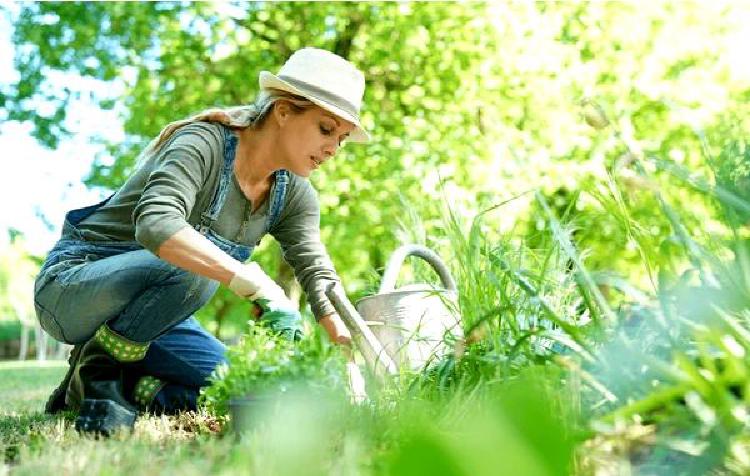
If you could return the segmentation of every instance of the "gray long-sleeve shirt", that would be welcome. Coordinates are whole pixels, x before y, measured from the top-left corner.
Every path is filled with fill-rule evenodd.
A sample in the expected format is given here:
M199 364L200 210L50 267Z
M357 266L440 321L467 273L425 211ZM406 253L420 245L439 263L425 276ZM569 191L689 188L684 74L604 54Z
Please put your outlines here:
M194 226L200 223L201 215L209 206L221 175L224 158L224 136L221 124L198 122L180 128L156 153L145 159L143 163L107 203L77 226L86 240L137 241L154 253L164 241L186 226ZM277 222L270 232L281 246L284 258L292 267L308 298L314 315L318 319L335 311L325 295L326 286L332 281L340 281L321 240L319 227L320 219L317 193L308 180L291 173L283 209ZM266 199L259 209L251 213L253 207L241 190L233 173L232 181L223 207L213 228L216 233L234 242L253 246L261 240L268 219L270 199Z

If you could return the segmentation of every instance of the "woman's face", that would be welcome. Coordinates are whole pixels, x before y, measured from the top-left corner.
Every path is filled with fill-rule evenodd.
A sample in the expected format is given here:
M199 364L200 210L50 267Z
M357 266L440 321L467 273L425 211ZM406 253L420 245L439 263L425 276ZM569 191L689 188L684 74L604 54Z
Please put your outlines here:
M317 106L311 107L298 114L293 114L287 104L279 109L280 126L279 145L283 163L283 167L300 176L307 177L325 162L334 156L343 141L355 127L353 124Z

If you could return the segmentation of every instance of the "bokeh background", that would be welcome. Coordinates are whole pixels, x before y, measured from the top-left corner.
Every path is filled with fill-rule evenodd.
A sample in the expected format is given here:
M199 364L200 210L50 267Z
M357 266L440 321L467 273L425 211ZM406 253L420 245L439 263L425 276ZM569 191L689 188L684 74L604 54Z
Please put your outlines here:
M658 262L672 262L669 227L656 212L657 202L634 180L625 189L631 216L640 223L636 232L650 246L636 246L629 231L595 198L606 191L607 180L627 159L620 138L639 151L656 154L699 175L709 172L700 148L720 145L728 130L747 130L750 66L747 57L749 11L747 2L676 2L308 3L17 3L4 6L6 25L11 25L12 72L0 86L2 141L9 149L2 169L7 188L3 214L24 217L6 221L1 270L4 283L30 278L34 271L16 272L18 260L37 263L59 229L64 210L89 203L117 188L131 172L138 152L166 123L209 107L249 103L258 93L257 77L260 70L276 71L293 50L308 45L329 49L353 61L367 76L363 121L375 140L364 146L351 144L311 179L321 194L323 239L348 290L356 296L371 292L391 251L401 242L422 242L451 254L450 247L433 242L441 208L447 203L467 216L521 194L486 219L484 233L530 241L546 225L535 218L532 191L542 191L558 212L568 209L577 244L586 251L588 265L627 278L636 288L647 288L655 279L642 264L643 252ZM663 192L688 210L687 222L720 235L729 231L712 216L713 203L687 189L665 186ZM237 333L246 312L226 293L220 293L200 318L221 335ZM291 289L293 278L270 237L255 257ZM586 100L599 106L622 137L590 127L584 119ZM22 154L16 147L30 136L56 155ZM69 190L43 205L16 197L48 196L65 181ZM3 319L14 316L8 305L12 285L0 287ZM47 232L29 226L30 217L47 225ZM65 164L57 182L48 171Z
M26 343L35 326L31 289L36 272L58 234L65 210L90 204L117 189L132 171L139 152L166 124L209 107L253 102L261 70L277 71L292 52L303 46L323 47L349 59L365 73L367 84L362 120L374 139L367 145L350 144L310 178L320 194L322 237L352 301L376 291L388 257L402 243L420 243L436 251L448 264L458 284L464 335L426 369L400 374L391 385L379 385L367 375L371 406L355 406L331 396L289 405L271 428L240 444L213 435L229 401L260 381L272 387L293 374L318 383L343 382L325 339L307 340L298 348L281 347L271 335L255 331L232 347L230 372L204 395L211 411L196 419L149 419L127 443L82 441L65 422L37 411L65 367L0 367L0 450L20 474L151 472L157 467L178 468L186 474L237 473L249 467L262 474L564 474L750 474L750 72L750 3L746 1L672 1L638 2L473 2L469 3L185 2L0 3L0 210L0 358L27 358L50 342ZM219 338L233 344L248 330L248 306L223 289L197 316ZM301 305L314 339L316 330L299 288L272 238L265 238L254 257ZM418 260L402 267L399 284L436 282L435 273Z

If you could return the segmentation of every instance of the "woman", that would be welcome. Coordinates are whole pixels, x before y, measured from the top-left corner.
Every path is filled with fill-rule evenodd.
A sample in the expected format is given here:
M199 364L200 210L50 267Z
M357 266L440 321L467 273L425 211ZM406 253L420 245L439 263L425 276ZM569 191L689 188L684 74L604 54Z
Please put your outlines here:
M144 152L138 169L114 195L99 204L67 213L61 238L48 255L35 284L35 304L42 327L55 338L74 345L69 373L46 405L49 413L65 408L78 409L77 429L107 433L120 426L133 427L137 407L142 411L169 412L195 408L198 391L217 364L223 361L224 346L197 323L192 314L206 304L221 283L254 303L254 311L274 329L290 338L300 338L302 317L278 285L254 263L244 264L266 232L275 236L306 293L314 315L334 342L349 345L350 334L324 294L328 284L339 279L319 237L319 208L315 191L305 178L334 156L343 141L366 142L369 137L358 122L365 77L350 62L325 50L305 48L293 53L276 76L264 70L259 79L261 92L255 105L211 111L168 125Z

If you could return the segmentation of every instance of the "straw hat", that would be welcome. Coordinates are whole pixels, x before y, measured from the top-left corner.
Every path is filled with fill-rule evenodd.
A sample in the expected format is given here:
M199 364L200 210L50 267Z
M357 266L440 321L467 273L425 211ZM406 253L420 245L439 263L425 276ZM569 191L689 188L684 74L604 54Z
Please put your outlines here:
M347 142L368 142L370 137L361 125L359 117L365 86L364 75L349 61L331 52L316 48L307 47L294 52L285 63L276 76L268 71L261 71L259 78L261 93L269 88L280 89L304 97L337 116L353 123L355 127L347 138Z

